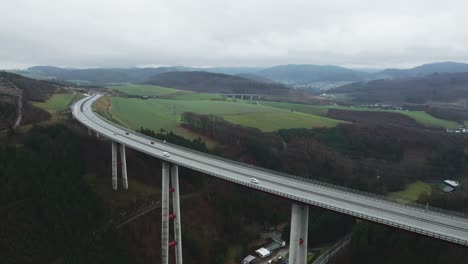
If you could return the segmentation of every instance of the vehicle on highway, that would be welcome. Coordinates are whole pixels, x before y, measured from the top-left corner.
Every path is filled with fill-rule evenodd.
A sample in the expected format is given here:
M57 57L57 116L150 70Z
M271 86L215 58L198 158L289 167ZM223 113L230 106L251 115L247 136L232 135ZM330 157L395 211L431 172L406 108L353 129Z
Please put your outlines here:
M163 152L163 156L168 157L170 157L170 154L167 152Z
M127 135L129 135L129 133L127 132L124 133Z
M150 144L154 145L154 142L152 141L151 140Z
M250 178L251 183L258 184L259 184L259 181L255 178Z

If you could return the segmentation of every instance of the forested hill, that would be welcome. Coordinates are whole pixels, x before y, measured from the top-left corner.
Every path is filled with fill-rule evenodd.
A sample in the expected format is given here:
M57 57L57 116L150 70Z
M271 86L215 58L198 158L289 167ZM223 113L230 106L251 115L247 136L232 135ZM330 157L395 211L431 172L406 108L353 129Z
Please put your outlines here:
M281 65L279 66L271 67L258 72L256 74L276 81L290 83L288 82L301 83L329 81L356 81L361 80L365 73L333 65Z
M184 67L169 67L147 68L125 68L120 69L118 68L114 69L104 68L76 69L70 69L48 66L38 66L27 69L40 72L50 76L52 76L59 80L83 80L99 84L113 83L140 82L146 80L155 75L161 73L178 70L179 71L189 69Z
M330 91L330 93L345 93L352 97L354 100L362 102L376 102L399 103L425 103L428 101L451 101L463 98L468 98L468 72L460 73L437 73L424 77L418 77L394 79L385 79L368 82L360 82L347 85L336 88Z
M468 72L468 64L463 63L451 62L440 62L434 63L421 65L413 68L405 69L386 69L382 71L375 74L371 79L397 78L408 77L420 77L430 75L434 73L449 73L464 72Z
M0 79L2 82L2 86L13 88L17 88L23 91L23 95L26 100L38 101L42 101L50 97L54 93L57 88L54 84L44 81L36 80L24 77L20 75L2 71L0 71Z
M240 77L223 74L212 73L201 71L177 72L171 72L159 74L152 77L150 81L144 83L149 84L156 85L184 90L189 90L197 92L222 93L235 93L258 94L267 94L272 95L287 94L290 89L286 86L281 84L260 82L253 80Z

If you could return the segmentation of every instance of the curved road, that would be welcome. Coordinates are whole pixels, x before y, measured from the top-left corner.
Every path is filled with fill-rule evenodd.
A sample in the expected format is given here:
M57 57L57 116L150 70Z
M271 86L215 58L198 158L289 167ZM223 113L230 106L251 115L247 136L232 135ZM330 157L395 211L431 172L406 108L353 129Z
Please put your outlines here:
M295 176L283 174L236 162L227 160L166 143L137 133L112 123L99 116L93 112L91 106L102 95L96 94L76 102L72 107L72 114L77 121L92 130L109 139L160 159L247 187L279 196L292 200L327 209L379 223L463 245L468 246L468 217L457 215L453 215L402 204L369 195L358 193L335 186L305 180ZM254 184L249 180L253 177L259 180L259 184ZM164 157L163 152L171 153L169 157Z

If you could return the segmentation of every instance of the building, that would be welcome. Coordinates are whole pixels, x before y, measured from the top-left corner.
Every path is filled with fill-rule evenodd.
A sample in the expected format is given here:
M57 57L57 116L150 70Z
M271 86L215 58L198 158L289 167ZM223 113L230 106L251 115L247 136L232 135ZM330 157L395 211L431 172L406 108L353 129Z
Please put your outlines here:
M261 259L262 257L262 259L267 257L271 255L271 252L267 249L263 247L255 251L259 256Z
M444 183L449 186L455 188L459 187L460 183L459 185L459 182L451 180L445 180Z
M254 262L256 258L254 256L250 255L248 255L242 262L242 264L250 264L254 263Z

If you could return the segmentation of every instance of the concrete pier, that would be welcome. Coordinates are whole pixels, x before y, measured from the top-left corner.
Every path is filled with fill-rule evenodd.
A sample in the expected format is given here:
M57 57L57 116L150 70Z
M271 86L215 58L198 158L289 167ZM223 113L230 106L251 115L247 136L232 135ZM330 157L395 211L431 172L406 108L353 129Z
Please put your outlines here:
M171 170L171 175L172 187L174 191L172 194L173 208L173 214L175 214L175 218L173 219L174 223L174 238L177 243L175 246L175 264L183 264L182 257L182 247L181 224L180 201L179 188L178 165L173 164Z
M117 165L117 143L113 141L112 142L112 181L112 188L116 191L118 187L117 182L117 172L118 174Z
M127 170L126 159L126 148L124 144L120 144L121 163L122 165L121 169L122 177L123 187L126 191L128 188Z
M162 219L161 223L162 227L161 231L161 264L169 264L169 184L170 164L162 160L162 192L161 209L162 207L161 215Z
M291 218L290 241L289 260L289 264L307 264L307 252L308 220L309 209L307 205L292 203Z

